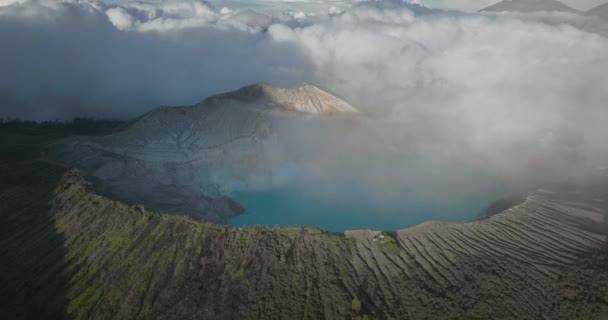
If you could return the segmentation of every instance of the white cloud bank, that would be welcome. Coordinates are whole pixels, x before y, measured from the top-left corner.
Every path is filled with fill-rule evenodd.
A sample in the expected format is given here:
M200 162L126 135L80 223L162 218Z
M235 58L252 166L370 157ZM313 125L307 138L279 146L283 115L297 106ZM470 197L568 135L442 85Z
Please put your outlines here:
M405 140L416 137L420 144L436 142L447 153L462 149L511 173L524 162L599 162L605 155L604 141L608 134L605 123L608 118L608 40L605 35L606 24L598 19L566 15L490 15L436 12L395 1L364 3L342 12L336 9L325 15L287 15L277 18L236 10L217 10L204 2L192 0L164 1L156 4L132 2L118 6L97 2L33 0L0 8L0 116L15 116L34 119L67 119L75 116L132 117L159 105L193 104L209 95L260 81L284 87L305 81L331 89L360 109L397 123Z

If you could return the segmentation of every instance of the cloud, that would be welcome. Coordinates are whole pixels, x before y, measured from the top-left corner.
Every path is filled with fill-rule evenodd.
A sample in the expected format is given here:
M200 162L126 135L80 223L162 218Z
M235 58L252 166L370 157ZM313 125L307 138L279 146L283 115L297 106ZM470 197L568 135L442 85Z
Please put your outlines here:
M608 135L600 115L608 112L604 106L607 96L603 89L608 85L608 41L603 35L585 30L601 31L603 24L594 25L587 18L557 15L497 16L463 14L416 16L405 8L366 8L355 8L324 24L297 29L276 25L269 29L270 36L277 42L297 44L307 51L315 67L314 80L340 93L366 110L383 114L405 128L391 131L405 141L417 140L416 147L441 159L481 159L495 171L516 179L525 179L532 169L539 173L547 169L546 176L576 174L571 164L595 166L605 158L606 150L600 140Z
M0 8L0 40L4 49L0 65L4 71L0 76L0 116L15 116L40 120L49 119L67 119L77 116L94 116L120 118L136 116L156 106L195 103L208 95L260 80L286 82L296 74L306 75L296 70L307 65L306 59L288 45L270 43L265 34L228 18L221 22L206 18L213 16L202 9L189 16L182 13L181 6L174 5L170 8L129 5L122 7L95 6L90 3L64 3L53 1L32 1L25 4Z
M135 24L136 20L126 9L118 7L114 7L116 8L111 8L106 11L106 13L111 23L119 30L128 30L133 28Z
M0 8L0 41L3 53L0 59L0 116L16 116L39 120L90 116L120 118L134 117L158 105L181 105L195 103L210 95L262 80L282 87L305 81L329 88L366 113L390 123L391 132L377 132L403 152L431 153L441 159L463 161L472 159L505 176L526 178L525 168L549 167L567 174L573 165L596 165L607 154L603 139L608 135L604 122L608 115L605 103L608 99L608 45L606 23L597 19L559 14L502 15L443 12L396 1L363 3L343 11L333 10L325 14L301 14L272 17L242 10L218 10L203 1L165 1L158 3L129 2L116 5L82 1L66 2L33 0Z
M106 12L111 22L120 30L130 30L135 29L139 31L163 31L179 29L202 27L216 22L220 15L206 2L199 0L164 0L156 3L132 2L123 2L120 6L110 8Z

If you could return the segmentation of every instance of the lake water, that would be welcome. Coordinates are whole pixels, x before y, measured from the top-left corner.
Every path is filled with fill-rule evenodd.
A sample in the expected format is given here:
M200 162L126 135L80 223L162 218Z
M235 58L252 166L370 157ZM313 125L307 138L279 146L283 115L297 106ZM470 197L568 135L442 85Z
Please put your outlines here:
M272 190L245 192L236 192L232 195L233 199L245 207L246 213L230 220L228 225L237 226L249 226L254 225L277 226L299 225L312 226L331 231L340 231L357 229L392 230L407 228L431 220L459 222L473 220L493 202L500 197L495 190L488 189L481 192L474 192L467 195L462 195L450 200L440 199L440 195L432 196L425 196L404 190L396 197L392 196L371 198L362 193L355 192L337 195L331 192L311 192L295 187Z

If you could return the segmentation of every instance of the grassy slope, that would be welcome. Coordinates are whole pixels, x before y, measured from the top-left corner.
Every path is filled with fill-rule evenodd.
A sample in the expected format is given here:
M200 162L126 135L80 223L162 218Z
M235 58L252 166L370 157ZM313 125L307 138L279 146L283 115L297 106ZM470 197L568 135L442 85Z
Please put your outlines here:
M444 319L537 318L541 314L560 314L565 319L589 319L608 311L608 264L604 253L582 257L577 267L561 270L558 278L544 279L530 278L534 267L506 260L498 264L483 257L456 259L455 266L464 276L457 286L446 286L426 273L416 257L410 255L392 233L384 244L360 241L310 228L254 228L238 229L197 222L188 218L158 214L96 195L77 171L35 160L36 150L47 142L39 137L26 144L29 135L3 141L0 152L10 151L13 157L0 163L0 319L53 318L99 319L317 319L440 318ZM14 145L19 146L21 152L15 153Z
M337 255L333 258L327 257L327 263L336 263L345 247L346 239L314 230L296 228L277 231L261 228L238 230L197 222L178 216L164 216L120 203L88 192L86 183L75 169L60 175L63 169L38 162L12 166L10 172L5 171L2 179L11 186L2 190L3 203L2 210L3 243L2 261L11 261L3 266L2 274L11 276L4 280L3 301L12 308L1 309L5 319L53 314L60 318L67 315L76 319L95 318L114 319L152 318L240 318L244 315L289 318L305 314L314 319L322 314L320 297L337 297L344 306L343 315L350 314L351 297L330 286L314 289L315 303L306 304L308 280L298 265L290 269L291 257L289 250L295 238L304 235L321 243L320 249ZM46 193L29 189L27 182L18 181L29 174ZM321 277L313 281L330 281ZM277 281L284 276L289 282ZM37 177L45 176L43 184ZM327 243L332 250L323 247ZM57 300L46 300L47 296Z

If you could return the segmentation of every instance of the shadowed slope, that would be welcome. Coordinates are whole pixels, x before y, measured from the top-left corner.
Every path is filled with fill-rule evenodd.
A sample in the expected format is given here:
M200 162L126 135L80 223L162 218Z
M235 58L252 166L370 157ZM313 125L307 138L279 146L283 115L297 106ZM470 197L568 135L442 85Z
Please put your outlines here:
M52 191L65 171L63 168L35 161L22 163L0 161L0 319L69 319L67 312L68 300L66 296L69 283L69 276L65 267L67 263L66 259L65 238L57 230L49 210L52 199Z

